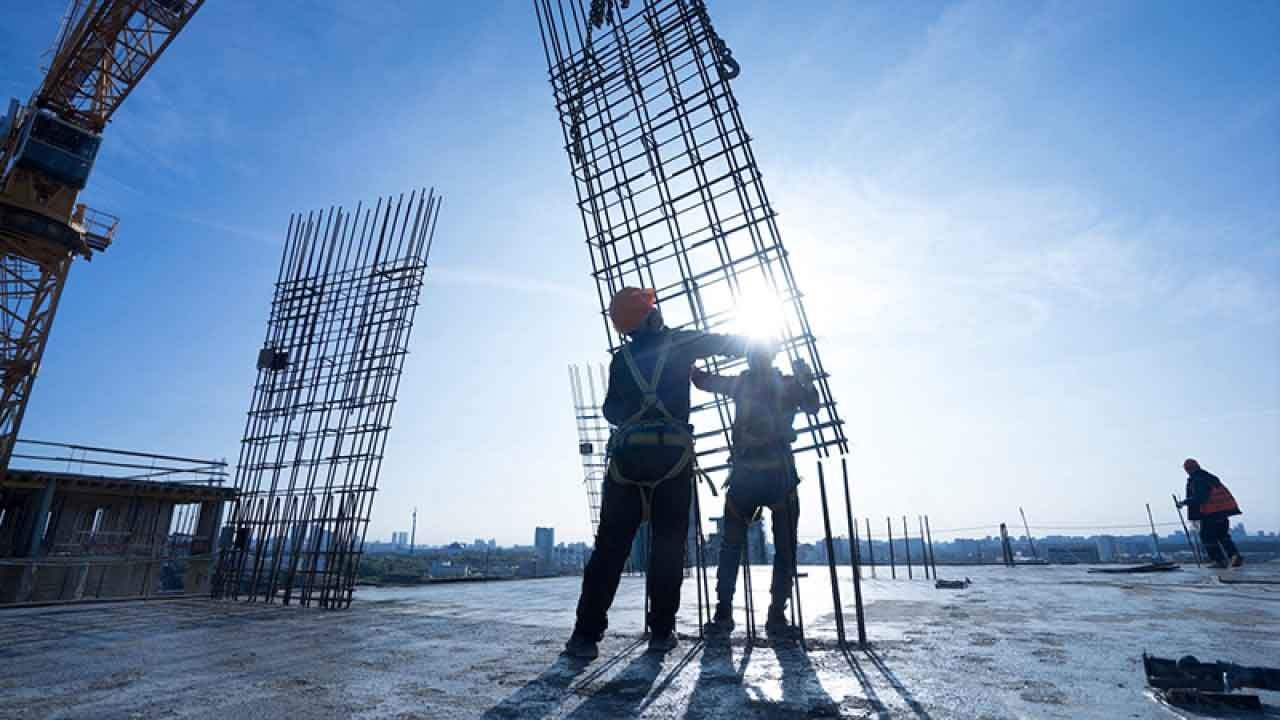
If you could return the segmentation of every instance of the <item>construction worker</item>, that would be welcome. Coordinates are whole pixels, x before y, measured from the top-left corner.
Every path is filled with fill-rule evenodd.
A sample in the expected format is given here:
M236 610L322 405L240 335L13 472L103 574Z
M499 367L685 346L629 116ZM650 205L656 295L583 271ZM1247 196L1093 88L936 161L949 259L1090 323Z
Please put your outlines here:
M652 536L646 582L649 604L647 620L651 651L666 652L676 646L675 619L679 604L693 486L694 457L690 407L690 373L695 360L713 356L743 356L750 341L742 337L667 329L652 289L623 288L612 299L609 310L613 325L630 340L613 355L602 413L614 428L609 441L609 467L594 548L584 573L574 630L564 649L567 655L589 659L598 656L597 644L607 627L607 612L612 602L638 526L647 519Z
M785 638L796 634L785 614L795 570L796 535L800 508L796 491L799 480L790 446L797 437L792 424L797 411L818 412L819 398L812 373L803 360L794 361L794 377L784 375L773 366L777 345L754 346L748 354L748 371L733 377L716 376L694 369L693 384L702 390L730 397L735 401L736 415L732 432L732 467L725 499L724 530L717 574L717 609L706 629L710 635L727 635L733 628L732 603L747 530L763 507L770 507L775 550L766 632L773 638Z
M1186 483L1186 498L1178 504L1187 508L1188 519L1199 524L1199 534L1202 546L1206 549L1214 567L1222 568L1242 566L1243 560L1230 536L1229 527L1229 517L1241 514L1238 504L1230 492L1218 477L1203 469L1195 459L1187 458L1182 465L1188 476Z

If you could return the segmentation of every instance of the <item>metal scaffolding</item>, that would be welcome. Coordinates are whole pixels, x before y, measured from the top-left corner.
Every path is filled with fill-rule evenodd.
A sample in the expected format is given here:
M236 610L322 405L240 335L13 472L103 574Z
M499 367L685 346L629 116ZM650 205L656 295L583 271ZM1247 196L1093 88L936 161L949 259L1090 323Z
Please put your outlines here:
M814 371L821 407L798 421L796 453L812 452L820 459L847 452L847 441L794 275L730 83L742 69L712 25L703 0L534 0L556 107L559 115L596 284L601 318L611 351L624 344L609 322L607 307L612 295L625 286L654 287L667 324L675 328L751 334L776 339L792 365L803 359ZM714 397L692 407L698 463L709 475L728 471L733 407L726 398ZM705 368L720 373L743 367L744 360L708 361ZM833 600L840 606L833 568Z
M586 489L593 537L598 528L600 517L602 483L607 473L607 445L611 428L601 411L604 393L607 387L607 371L603 365L582 367L571 364L569 371L579 443L579 453L583 467L583 483Z
M440 207L440 197L426 190L379 200L373 209L358 206L353 214L337 208L291 217L265 341L258 355L258 375L246 425L237 472L238 497L230 512L231 537L223 544L213 595L238 599L289 602L332 608L349 607L401 375Z

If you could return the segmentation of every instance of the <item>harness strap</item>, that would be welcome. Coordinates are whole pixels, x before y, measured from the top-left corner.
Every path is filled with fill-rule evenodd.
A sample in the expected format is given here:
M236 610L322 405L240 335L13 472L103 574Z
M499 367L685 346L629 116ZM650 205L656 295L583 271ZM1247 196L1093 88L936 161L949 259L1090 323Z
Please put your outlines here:
M672 416L659 397L657 391L670 351L671 343L670 339L665 339L659 348L652 379L646 378L635 361L630 345L624 345L621 351L630 372L643 397L641 407L620 427L624 427L639 421L651 409L656 409L674 425L681 426L680 422Z
M640 423L651 409L656 409L667 420L673 432L641 433L632 433L625 436L625 445L660 446L679 446L682 450L681 457L664 475L656 480L643 482L627 478L618 469L616 460L611 458L609 465L609 478L621 484L638 486L642 503L642 523L650 520L653 495L658 485L680 474L693 462L694 456L693 450L694 440L686 425L673 416L661 400L657 392L671 350L671 340L665 337L659 348L652 378L646 378L636 362L629 344L623 346L620 351L636 384L643 396L641 407L615 430L619 437L628 429Z

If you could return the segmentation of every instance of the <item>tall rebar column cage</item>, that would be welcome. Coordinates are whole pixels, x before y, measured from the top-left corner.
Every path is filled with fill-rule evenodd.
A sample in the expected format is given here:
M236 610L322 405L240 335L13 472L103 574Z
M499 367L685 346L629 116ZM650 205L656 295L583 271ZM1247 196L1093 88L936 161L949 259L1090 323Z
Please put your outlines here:
M592 527L592 536L598 530L602 497L602 486L607 470L607 445L611 427L602 412L603 394L607 386L607 371L603 365L571 366L569 372L579 444L578 450L583 469L583 483L587 494L589 515Z
M350 604L415 315L442 201L433 191L424 190L379 200L372 209L360 204L353 213L337 208L292 216L276 285L236 475L239 494L232 507L213 585L214 597L343 608Z
M730 83L740 68L713 27L702 0L649 0L633 3L608 0L534 0L535 7L593 269L603 325L612 351L624 343L608 321L607 303L624 285L655 288L668 326L723 332L749 323L777 338L790 361L805 360L815 372L821 400L820 410L799 420L796 452L814 452L820 457L847 452L847 442L818 349ZM709 473L726 471L729 463L731 406L722 398L695 403L693 414L700 466ZM706 363L712 371L732 370L744 365L741 359Z

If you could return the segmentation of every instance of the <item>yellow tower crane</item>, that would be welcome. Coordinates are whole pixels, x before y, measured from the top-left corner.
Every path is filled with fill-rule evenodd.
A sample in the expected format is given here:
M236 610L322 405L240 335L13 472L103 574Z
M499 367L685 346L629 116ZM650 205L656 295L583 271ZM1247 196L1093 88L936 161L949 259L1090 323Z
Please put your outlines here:
M11 99L7 114L0 118L0 478L6 472L70 266L77 256L89 259L112 244L118 220L76 202L88 182L104 129L113 114L205 0L72 0L58 35L45 79L26 105Z

